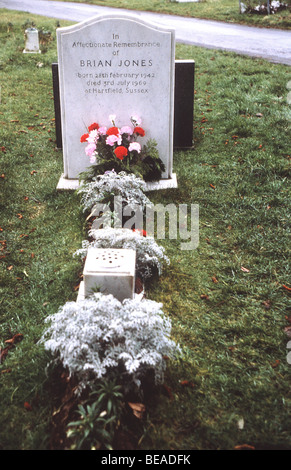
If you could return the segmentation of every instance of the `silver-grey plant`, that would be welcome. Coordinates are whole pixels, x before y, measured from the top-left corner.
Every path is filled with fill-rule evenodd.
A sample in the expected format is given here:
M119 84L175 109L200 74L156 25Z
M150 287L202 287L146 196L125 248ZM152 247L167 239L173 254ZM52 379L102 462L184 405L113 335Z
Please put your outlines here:
M68 302L56 313L47 317L46 322L50 324L43 334L41 340L46 350L50 351L74 377L78 379L79 391L88 386L92 388L97 379L104 378L109 374L115 373L118 378L124 374L127 378L129 377L139 386L142 378L148 370L154 371L155 383L163 383L165 366L165 357L174 358L179 352L179 346L170 338L171 330L171 320L163 313L162 304L148 299L139 300L127 299L121 303L111 295L95 294L79 302Z
M102 175L94 176L91 182L83 182L77 192L81 195L81 205L84 211L92 210L96 204L107 204L113 212L113 207L114 197L119 197L123 204L130 206L139 206L142 210L147 206L153 206L150 200L144 193L146 190L146 184L143 179L138 177L133 174L128 174L124 172L117 173L113 170L107 171Z
M89 231L89 235L93 241L84 240L82 243L82 248L76 251L75 256L80 256L81 258L85 258L89 247L99 248L132 249L136 251L136 275L143 281L149 280L156 272L160 276L165 264L170 264L170 259L166 256L164 247L158 245L154 238L149 236L143 236L142 232L138 230L133 230L126 228L117 229L119 228L107 227L103 229L93 229Z

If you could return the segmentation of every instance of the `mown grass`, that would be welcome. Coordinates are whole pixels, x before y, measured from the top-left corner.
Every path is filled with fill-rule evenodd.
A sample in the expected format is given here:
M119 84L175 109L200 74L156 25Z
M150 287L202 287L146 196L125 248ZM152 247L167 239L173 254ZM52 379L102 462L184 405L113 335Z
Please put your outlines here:
M150 11L158 13L163 13L177 15L187 17L193 17L235 23L245 24L255 26L288 29L291 27L291 17L290 10L282 10L274 14L266 15L249 13L241 14L239 11L239 0L205 0L198 2L193 2L180 3L169 0L144 0L142 3L137 0L86 0L82 3L133 10ZM255 6L261 1L252 1ZM72 0L73 2L80 3L79 0ZM290 5L290 0L287 0L286 3Z
M149 298L163 302L165 312L173 321L173 337L183 348L183 360L168 364L164 387L150 400L141 449L231 449L246 444L258 449L290 449L291 400L290 381L291 368L286 359L288 338L284 330L290 323L288 291L284 286L290 287L288 214L290 197L289 182L290 156L289 152L290 106L287 102L287 87L291 68L220 51L210 51L192 46L176 45L176 59L195 59L194 150L174 152L174 169L178 178L178 189L149 193L154 203L199 204L199 247L191 251L181 251L180 240L157 240L166 250L171 262L156 285L152 285L147 294ZM56 20L2 10L0 32L3 46L0 51L1 86L0 203L1 278L0 313L0 345L2 352L16 333L23 335L22 340L9 349L0 366L0 412L1 418L0 449L48 449L51 416L56 406L56 385L45 371L49 358L37 343L44 329L44 319L67 301L77 299L76 287L80 280L80 265L72 256L86 236L84 221L76 194L56 192L56 186L63 167L61 152L55 150L54 115L51 64L57 60L56 41L49 42L43 55L23 54L24 41L22 24L32 19L39 28L50 29L55 37Z

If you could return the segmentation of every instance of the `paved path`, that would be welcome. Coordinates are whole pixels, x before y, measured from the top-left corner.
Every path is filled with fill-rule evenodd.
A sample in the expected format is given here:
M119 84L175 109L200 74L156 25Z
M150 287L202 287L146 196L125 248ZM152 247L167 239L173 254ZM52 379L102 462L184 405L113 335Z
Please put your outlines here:
M258 28L240 25L193 18L186 18L177 16L137 11L129 11L141 18L150 20L161 25L175 29L177 42L196 45L212 49L221 49L231 51L240 54L263 58L271 62L286 64L291 66L291 31L286 31L264 28ZM105 14L113 12L122 13L120 9L85 4L42 0L0 0L0 8L19 10L60 19L74 21L78 22L99 14Z

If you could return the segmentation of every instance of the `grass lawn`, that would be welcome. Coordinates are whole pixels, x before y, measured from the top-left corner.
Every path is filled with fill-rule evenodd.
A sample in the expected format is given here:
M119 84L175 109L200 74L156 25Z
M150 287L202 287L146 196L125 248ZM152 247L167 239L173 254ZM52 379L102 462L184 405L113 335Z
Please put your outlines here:
M288 310L291 283L289 260L290 233L288 215L290 208L290 105L287 101L287 83L291 80L290 67L224 52L177 44L176 59L195 59L194 150L174 152L174 169L178 178L178 188L149 194L153 203L198 204L200 213L200 239L198 249L182 252L179 240L156 240L165 247L171 262L158 282L150 287L147 296L164 304L164 311L172 319L172 337L182 347L183 359L168 363L164 386L159 388L148 404L140 449L190 450L229 449L245 445L258 449L291 449L291 366L287 361L291 314ZM56 192L56 186L63 169L62 153L55 149L54 110L51 63L57 61L56 39L44 45L42 55L24 54L24 22L33 20L39 29L49 29L55 38L56 21L23 13L2 10L0 28L1 43L0 56L1 83L0 200L0 344L1 351L0 380L0 450L50 449L51 418L58 405L58 385L46 368L50 358L37 343L43 332L45 318L69 300L76 300L81 271L80 262L72 256L86 237L86 227L77 194Z
M66 1L72 1L78 3L83 3L118 8L147 11L170 14L188 17L193 17L235 23L247 24L252 26L267 27L287 29L291 28L291 15L290 10L282 10L274 14L267 15L261 14L252 14L250 13L240 14L239 9L239 0L203 0L199 2L187 3L179 3L175 1L167 0L144 0L142 3L137 0L86 0L82 2L78 0L63 0ZM255 6L261 1L252 0L250 3ZM284 3L290 4L290 0L286 0ZM242 2L247 4L248 2Z

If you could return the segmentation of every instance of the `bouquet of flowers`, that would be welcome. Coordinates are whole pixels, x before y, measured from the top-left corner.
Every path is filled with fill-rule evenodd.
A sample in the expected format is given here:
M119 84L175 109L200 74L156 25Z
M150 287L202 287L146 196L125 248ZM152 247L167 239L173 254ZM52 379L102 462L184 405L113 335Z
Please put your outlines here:
M81 177L86 180L90 180L94 177L113 169L118 173L121 171L132 173L146 181L154 181L160 179L165 167L159 156L156 143L153 139L149 139L143 147L138 140L146 135L145 131L141 126L141 120L135 116L130 117L131 125L117 127L115 123L116 115L110 115L109 118L111 123L110 127L101 126L97 123L91 124L88 128L88 132L82 135L80 139L80 143L86 143L85 154L89 159L91 166Z

